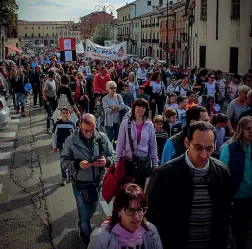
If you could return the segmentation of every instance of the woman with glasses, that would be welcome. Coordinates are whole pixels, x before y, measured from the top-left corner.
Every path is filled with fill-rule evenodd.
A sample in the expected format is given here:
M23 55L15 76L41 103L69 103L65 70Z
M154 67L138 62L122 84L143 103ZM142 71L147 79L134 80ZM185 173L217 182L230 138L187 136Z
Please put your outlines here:
M115 198L113 206L112 216L107 218L103 223L100 228L94 231L91 235L90 241L88 249L106 249L110 248L117 249L129 248L162 249L162 244L159 235L155 226L146 220L145 216L148 206L148 201L146 196L141 188L135 184L124 184L118 191Z
M119 111L123 110L125 107L123 100L121 96L121 95L116 93L117 87L116 83L113 81L108 81L106 85L106 89L108 94L102 99L104 111L105 113L105 118L104 122L106 131L107 131L107 135L110 141L115 143L117 141L118 133L119 129L120 119Z
M116 167L118 166L120 161L124 158L124 164L127 174L133 177L136 184L137 184L144 189L145 185L146 179L151 176L152 172L158 165L157 145L156 138L155 129L153 123L148 119L149 115L149 106L148 101L142 99L138 99L134 101L131 110L131 117L123 120L120 127L116 150Z
M247 116L240 119L236 131L231 139L225 144L223 146L220 157L220 160L227 165L230 171L232 184L233 186L233 191L235 195L232 217L232 230L233 234L236 238L236 248L243 249L247 248L246 246L248 238L249 222L252 218L252 150L252 116Z
M87 95L86 84L83 73L79 72L75 75L75 82L69 85L72 91L73 98L81 113L88 113L89 111L89 99Z

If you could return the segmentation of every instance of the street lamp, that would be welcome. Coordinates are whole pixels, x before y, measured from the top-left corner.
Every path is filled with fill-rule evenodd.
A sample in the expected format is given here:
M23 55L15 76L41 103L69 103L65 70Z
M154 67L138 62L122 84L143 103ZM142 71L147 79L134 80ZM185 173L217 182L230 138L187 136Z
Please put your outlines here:
M169 25L169 9L170 5L174 4L173 3L173 1L171 1L167 0L167 23L166 38L166 45L167 43L166 50L166 60L168 65L169 65L169 61L168 57L169 53L169 40L168 35L169 31L168 33Z
M105 25L106 21L106 10L108 9L110 10L110 14L113 15L114 7L111 5L106 5L108 6L102 5L97 5L95 8L96 12L98 12L103 11L104 13L104 27L103 38L103 42L105 46L105 27L106 23Z

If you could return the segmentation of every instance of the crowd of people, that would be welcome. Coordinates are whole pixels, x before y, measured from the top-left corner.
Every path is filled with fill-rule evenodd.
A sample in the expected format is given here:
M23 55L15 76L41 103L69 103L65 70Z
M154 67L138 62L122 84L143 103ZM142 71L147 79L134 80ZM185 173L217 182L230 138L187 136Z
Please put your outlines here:
M46 133L52 134L52 145L55 152L59 152L62 177L60 184L64 185L71 182L78 209L79 220L78 224L79 236L89 249L110 248L159 249L163 248L184 249L224 249L235 245L237 249L245 249L248 241L249 222L252 218L251 212L252 202L252 69L242 77L236 74L230 80L226 80L220 70L212 71L204 68L198 69L171 65L167 68L155 61L151 63L132 58L122 61L103 61L81 60L69 63L60 63L53 57L50 63L41 62L41 58L22 59L19 66L2 64L1 71L9 82L15 110L25 118L25 104L27 93L24 88L25 83L30 82L32 86L33 102L34 108L43 107L47 112ZM122 166L125 174L133 180L119 186L114 200L112 216L106 218L101 227L92 233L90 221L97 208L105 169L113 166L117 170Z

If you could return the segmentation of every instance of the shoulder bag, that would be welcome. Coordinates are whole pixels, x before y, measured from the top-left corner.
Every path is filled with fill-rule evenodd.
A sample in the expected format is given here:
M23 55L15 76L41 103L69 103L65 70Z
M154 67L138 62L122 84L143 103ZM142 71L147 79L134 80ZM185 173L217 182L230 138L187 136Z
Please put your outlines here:
M132 163L133 169L132 167L133 177L136 178L141 179L150 177L152 174L152 167L151 160L149 155L144 157L135 155L134 151L133 142L131 136L131 122L129 118L128 123L128 136L132 153Z

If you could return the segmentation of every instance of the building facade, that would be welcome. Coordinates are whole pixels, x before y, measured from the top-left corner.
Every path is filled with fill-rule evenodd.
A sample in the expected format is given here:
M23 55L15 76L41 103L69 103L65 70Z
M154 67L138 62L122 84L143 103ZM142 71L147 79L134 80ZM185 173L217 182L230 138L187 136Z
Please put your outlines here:
M118 29L117 36L117 41L120 42L126 41L127 43L127 53L130 54L132 53L132 25L130 13L131 13L131 6L130 4L126 4L126 5L116 10L117 12L117 21L118 19L117 28Z
M111 21L113 21L114 18L112 14L109 14L103 11L98 12L92 13L91 13L85 16L81 17L81 25L80 23L81 33L82 39L90 39L95 30L95 29L98 24L102 24L107 23Z
M58 40L61 38L74 38L76 39L76 43L79 43L82 39L80 25L80 23L77 23L72 25L68 25L61 27L57 28L57 32Z
M212 0L199 0L193 1L191 0L187 2L186 10L187 12L187 26L186 31L188 40L187 42L189 59L191 66L204 67L211 69L221 69L223 72L245 74L252 65L252 32L251 28L252 22L252 1L242 1L238 0L234 1L228 0L217 1L217 4L212 4Z
M57 30L62 27L64 27L67 25L72 25L75 23L72 21L37 21L33 22L27 21L18 20L17 23L18 37L22 39L30 40L32 42L37 45L43 44L46 46L50 46L57 45L58 43L58 37Z

